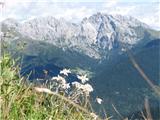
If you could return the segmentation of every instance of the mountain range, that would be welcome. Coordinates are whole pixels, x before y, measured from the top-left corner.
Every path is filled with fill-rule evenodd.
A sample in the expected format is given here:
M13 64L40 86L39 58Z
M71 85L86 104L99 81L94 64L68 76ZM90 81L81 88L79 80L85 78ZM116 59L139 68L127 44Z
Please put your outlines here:
M145 24L134 18L129 16L114 15L110 15L98 13L93 15L88 18L84 18L81 22L76 24L76 23L69 22L64 19L57 19L53 17L49 16L50 17L43 17L37 18L20 23L13 19L8 19L2 22L2 33L4 30L4 33L9 32L9 34L13 33L12 34L14 40L21 39L28 39L36 41L40 41L54 45L59 48L61 48L65 51L67 49L71 49L78 52L82 53L92 58L96 59L100 59L107 55L109 51L116 50L114 49L119 49L123 50L120 45L123 44L127 45L129 47L133 47L137 44L145 40L145 42L148 41L144 38L147 36L148 40L156 38L155 34L158 34L158 32L152 29L148 26Z
M159 85L159 66L160 32L149 27L149 26L130 16L112 15L97 13L87 18L84 18L80 23L73 23L62 18L61 19L57 19L51 16L37 18L23 22L19 22L16 20L10 18L1 22L1 37L9 46L8 48L15 57L22 56L21 62L22 74L25 75L33 71L29 79L44 78L45 76L43 70L47 70L50 77L51 76L56 75L63 68L69 68L75 71L84 71L91 79L91 83L94 87L96 92L92 94L94 97L99 96L103 98L106 109L114 113L111 104L115 104L122 114L127 115L136 111L143 107L143 102L145 95L155 99L152 92L147 84L132 65L126 51L128 50L132 53L138 64L142 67L144 71L151 79L154 84ZM95 104L96 109L100 107ZM73 74L72 78L76 79ZM24 49L20 47L24 45Z

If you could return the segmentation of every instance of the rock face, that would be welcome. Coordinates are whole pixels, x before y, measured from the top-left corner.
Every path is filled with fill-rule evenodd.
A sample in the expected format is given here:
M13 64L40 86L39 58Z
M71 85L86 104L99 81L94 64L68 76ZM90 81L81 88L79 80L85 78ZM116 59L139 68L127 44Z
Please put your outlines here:
M2 22L2 31L5 29L9 30L15 33L14 39L16 36L26 37L33 40L43 41L49 43L50 43L64 50L67 49L71 49L89 56L90 57L96 59L100 59L110 51L120 47L119 46L120 44L124 44L128 45L132 47L135 45L144 38L145 34L145 30L146 32L150 28L145 24L132 17L127 16L115 15L110 15L98 13L93 15L88 18L84 18L81 22L77 24L70 22L66 21L63 19L57 19L53 17L38 18L27 21L23 23L18 23L16 20L8 19Z
M91 82L96 90L95 97L100 96L104 101L103 106L106 106L106 111L114 111L112 105L114 102L119 111L120 110L122 114L126 115L138 110L143 106L145 93L151 99L152 92L144 80L137 72L131 63L129 58L118 53L122 53L126 51L121 45L125 45L129 48L134 48L135 52L134 56L135 58L145 71L146 75L150 77L153 82L158 84L159 76L159 57L160 39L155 39L160 37L160 32L151 29L145 24L132 17L116 15L110 15L98 13L83 19L81 22L76 24L62 19L57 19L53 17L38 18L27 21L23 23L20 23L12 19L7 19L0 24L2 30L0 33L0 37L3 37L5 41L12 43L15 48L17 42L29 41L24 51L21 51L23 55L21 75L30 75L31 79L41 78L45 78L44 70L48 70L48 75L52 76L59 73L59 69L64 67L71 68L78 68L93 73ZM104 59L106 55L110 56L114 55L113 58L108 59ZM99 105L100 109L96 108L97 112L102 109ZM14 48L9 50L14 51ZM35 71L37 72L30 72Z

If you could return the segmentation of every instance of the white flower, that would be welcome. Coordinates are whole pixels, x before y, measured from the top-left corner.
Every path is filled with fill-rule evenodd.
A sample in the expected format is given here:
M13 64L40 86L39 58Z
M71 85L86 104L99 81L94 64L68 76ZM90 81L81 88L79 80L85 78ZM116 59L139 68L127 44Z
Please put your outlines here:
M71 73L70 69L64 69L60 71L60 74L64 74L64 75L68 76L68 73Z
M89 81L89 77L88 79L86 75L80 75L82 76L77 75L77 77L80 81L81 80L82 83L86 83L84 82Z
M67 84L63 84L62 87L64 89L69 89L70 88L70 84L68 82Z
M58 75L57 77L52 77L52 80L56 80L56 81L61 83L62 84L66 84L66 80L62 77Z
M94 113L91 113L91 115L93 118L93 120L95 120L99 117Z
M52 94L52 91L50 89L44 88L35 87L34 89L38 92L43 92L47 93Z
M90 84L86 84L82 86L84 87L82 88L84 92L86 92L88 94L93 91L93 89L91 85Z
M80 83L75 81L76 82L72 82L72 84L75 88L79 89L83 88L81 86L83 85L81 84Z
M97 97L96 100L98 104L100 104L104 101L102 99Z
M76 88L81 90L88 95L89 95L89 93L93 91L93 89L91 85L90 84L86 84L84 85L78 82L73 82L72 85Z

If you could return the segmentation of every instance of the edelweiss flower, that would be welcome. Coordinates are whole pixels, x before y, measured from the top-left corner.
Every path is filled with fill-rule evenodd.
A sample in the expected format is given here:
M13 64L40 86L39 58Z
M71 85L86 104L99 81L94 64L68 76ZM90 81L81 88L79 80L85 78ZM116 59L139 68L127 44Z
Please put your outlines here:
M62 87L64 89L69 89L70 88L70 84L68 82L67 84L63 84Z
M82 76L77 75L77 77L80 81L81 80L82 83L86 83L84 82L89 81L89 77L88 79L86 75L80 75Z
M71 73L70 69L64 69L60 71L60 74L64 74L64 75L68 76L68 73Z
M83 86L83 91L87 93L88 94L93 91L93 89L91 85L90 84L86 84L84 85Z
M72 85L76 88L81 90L88 95L89 95L89 93L93 91L93 89L91 85L90 84L86 84L84 85L78 82L73 82Z
M75 81L76 82L72 82L72 84L75 88L79 89L83 88L81 86L83 85L81 84L80 83Z
M52 77L51 81L52 80L56 80L56 81L61 83L62 84L66 84L66 80L62 77L58 75L57 77Z
M50 94L52 94L52 91L50 89L44 88L35 87L34 89L38 92L44 92Z
M102 99L97 97L96 100L98 104L100 104L104 101Z

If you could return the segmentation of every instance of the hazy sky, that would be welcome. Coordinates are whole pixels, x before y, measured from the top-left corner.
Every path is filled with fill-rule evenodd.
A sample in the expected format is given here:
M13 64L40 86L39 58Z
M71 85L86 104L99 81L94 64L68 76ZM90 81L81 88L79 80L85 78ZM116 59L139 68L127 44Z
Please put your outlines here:
M63 17L68 20L72 20L74 22L80 21L82 18L87 17L97 12L100 12L108 14L114 14L129 15L134 17L146 23L152 27L160 30L160 17L159 19L160 11L160 5L159 0L0 0L0 2L4 2L3 9L1 4L1 15L0 20L4 20L6 18L15 18L21 21L23 21L37 17L44 16L53 16L57 18Z

